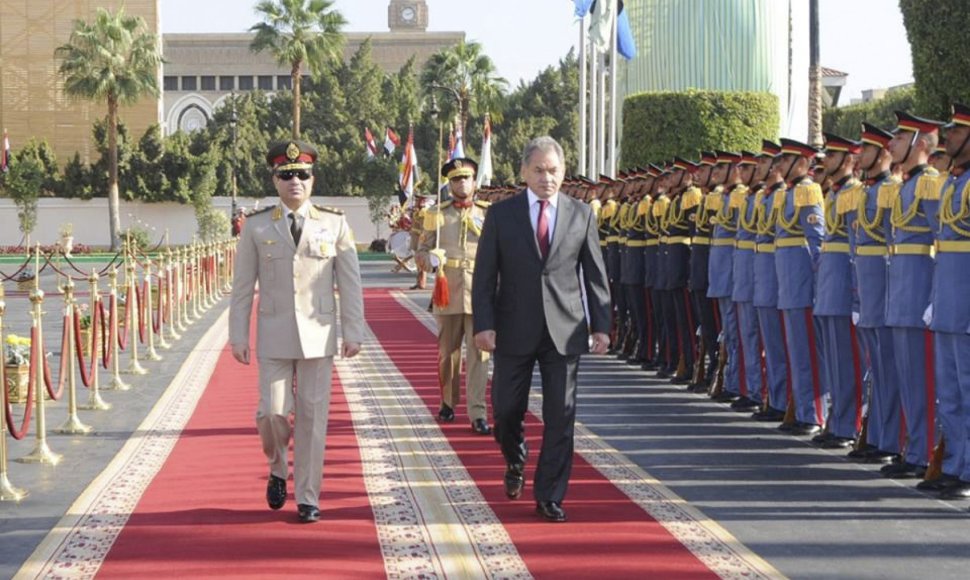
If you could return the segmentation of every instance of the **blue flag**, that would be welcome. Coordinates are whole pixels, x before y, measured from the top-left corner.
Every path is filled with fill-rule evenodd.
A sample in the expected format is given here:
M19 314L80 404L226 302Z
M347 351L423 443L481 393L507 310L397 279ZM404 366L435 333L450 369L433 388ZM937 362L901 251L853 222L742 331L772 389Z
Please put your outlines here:
M628 16L622 1L619 4L619 10L617 18L617 49L618 53L628 60L635 58L637 51Z
M594 0L573 0L575 5L575 13L576 17L581 18L588 14L590 10L592 4Z

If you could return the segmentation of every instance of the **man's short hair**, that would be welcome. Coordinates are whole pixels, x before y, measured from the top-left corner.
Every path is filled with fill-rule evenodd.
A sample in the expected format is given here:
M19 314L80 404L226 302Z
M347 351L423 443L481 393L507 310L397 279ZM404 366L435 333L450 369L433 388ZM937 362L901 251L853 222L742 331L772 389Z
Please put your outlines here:
M524 148L522 156L522 166L528 165L533 154L538 151L547 152L554 151L557 155L561 164L565 165L564 153L560 144L553 138L549 136L540 136L529 141Z

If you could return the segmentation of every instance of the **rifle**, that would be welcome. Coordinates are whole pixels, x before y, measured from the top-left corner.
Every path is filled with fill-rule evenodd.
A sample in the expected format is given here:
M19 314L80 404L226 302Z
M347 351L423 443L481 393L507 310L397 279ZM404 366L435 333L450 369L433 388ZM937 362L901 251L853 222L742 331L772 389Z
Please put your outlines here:
M863 381L865 392L865 396L864 400L866 401L865 410L862 419L859 434L853 449L856 451L863 451L868 445L867 441L868 431L868 424L871 411L873 380L871 369L866 371Z
M924 480L927 481L938 479L942 474L942 464L945 453L945 436L941 433L939 441L935 447L925 473Z
M727 346L723 332L719 337L718 366L714 378L709 387L708 393L711 398L715 397L721 394L723 390L724 376L724 372L727 362Z
M702 328L698 326L697 335L697 345L695 361L695 367L693 375L691 378L690 387L693 388L702 384L706 375L706 364L705 359L707 355L705 342L703 339Z

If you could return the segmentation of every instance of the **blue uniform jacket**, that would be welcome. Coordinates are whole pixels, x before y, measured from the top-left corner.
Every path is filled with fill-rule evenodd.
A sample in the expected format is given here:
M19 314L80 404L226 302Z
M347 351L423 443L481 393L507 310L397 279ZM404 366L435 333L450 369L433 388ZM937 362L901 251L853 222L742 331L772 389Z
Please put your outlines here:
M970 286L970 169L967 165L954 170L943 185L936 230L939 242L933 280L933 313L931 329L940 332L964 334L970 332L970 301L967 296L967 290Z
M814 314L818 316L850 316L854 306L855 286L855 274L851 261L848 220L854 212L857 201L863 190L863 184L850 176L835 184L825 200L825 235L819 259Z
M731 297L734 302L752 302L754 298L755 287L754 274L755 248L757 233L757 200L760 193L754 193L750 192L740 201L741 205L737 212L736 245L733 257L733 288Z
M712 209L718 209L713 230L708 268L708 297L714 298L731 297L733 289L733 264L734 244L738 207L731 208L731 191L735 189L719 188L707 195Z
M659 289L668 290L686 288L689 274L690 244L690 223L687 209L682 206L683 196L679 195L670 201L661 224L661 235L659 268L664 285L657 284Z
M762 194L756 195L755 202L757 214L757 221L756 252L753 265L754 285L753 303L755 307L778 307L778 281L774 255L775 229L775 215L773 207L775 197L784 195L784 183L780 182L771 186Z
M782 196L775 199L775 205L780 210L776 215L775 231L776 235L775 265L777 270L779 287L778 308L784 310L791 309L812 308L814 300L815 277L824 231L823 201L820 187L808 178L804 178Z
M886 326L886 298L888 274L888 250L885 237L890 230L889 211L878 206L878 193L881 187L893 183L888 171L868 179L870 185L860 192L856 211L846 215L850 225L848 230L853 256L858 300L857 309L859 316L858 326L862 328L878 328Z

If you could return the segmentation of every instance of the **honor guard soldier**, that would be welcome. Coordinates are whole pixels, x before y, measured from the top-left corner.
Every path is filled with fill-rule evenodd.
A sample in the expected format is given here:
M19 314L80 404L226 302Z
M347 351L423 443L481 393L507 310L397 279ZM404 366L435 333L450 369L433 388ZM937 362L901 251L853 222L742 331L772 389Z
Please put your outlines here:
M759 173L765 172L764 186L754 197L756 231L753 270L754 287L752 301L757 317L764 354L765 372L767 383L767 402L761 410L752 414L755 420L768 422L783 421L791 392L791 386L782 314L778 309L778 280L774 257L776 213L774 209L774 198L785 194L785 183L780 173L778 164L782 147L765 139L762 146L762 153L759 159Z
M907 444L902 462L885 466L882 470L884 476L902 478L923 477L935 443L933 418L936 396L933 372L933 337L924 318L930 306L934 263L934 235L930 218L938 210L939 194L942 184L939 173L927 165L928 158L937 145L940 122L920 118L904 112L897 112L897 128L889 146L893 159L902 173L902 182L895 187L880 188L879 206L889 211L892 228L888 240L890 247L887 299L887 323L892 329L895 352L895 364L907 433Z
M861 428L863 391L862 379L867 374L867 367L851 316L856 296L849 243L849 221L856 210L860 197L863 193L863 184L854 177L862 147L861 143L825 132L825 152L824 165L826 177L832 185L825 198L825 234L819 259L814 314L817 324L823 384L827 386L830 402L825 433L815 437L813 441L824 448L847 449L852 446Z
M775 264L778 275L779 290L778 307L783 313L792 382L794 422L783 426L795 435L817 435L824 423L823 392L812 309L814 298L815 277L824 231L823 195L820 186L810 178L811 161L818 152L814 147L791 139L781 139L782 157L780 172L790 188L775 195Z
M663 349L665 344L662 317L660 310L660 299L657 284L659 263L660 217L654 213L654 204L659 185L660 168L650 163L647 169L647 179L645 185L645 195L637 210L643 213L645 235L644 260L644 288L648 321L648 330L646 360L642 366L643 370L656 370L660 368Z
M266 156L280 203L249 216L238 241L229 317L229 340L234 358L245 365L251 363L250 330L256 286L260 289L256 312L259 401L256 417L257 428L270 471L265 498L271 510L281 509L287 500L288 450L292 431L294 480L299 522L310 523L320 520L318 505L322 477L333 362L337 349L338 310L342 338L341 355L348 358L358 354L365 335L363 300L357 255L352 234L342 211L313 205L309 201L314 181L313 165L318 155L315 148L301 141L286 141L271 146ZM296 414L292 428L289 415Z
M414 204L411 209L411 214L410 245L410 249L413 255L418 251L422 234L426 211L430 204L432 197L422 194L415 193ZM415 284L409 288L412 290L422 290L426 288L427 271L421 268L417 268L416 279Z
M690 392L703 393L708 391L717 372L719 351L718 342L719 331L716 299L707 298L711 230L716 212L709 211L706 202L706 195L711 185L711 175L717 161L716 153L710 152L702 152L694 183L700 194L695 210L691 215L691 247L689 287L693 310L696 314L700 328L700 334L697 338L698 345L694 380L689 387Z
M740 161L741 156L734 153L717 151L717 164L713 172L713 180L718 186L708 193L706 199L707 208L714 213L708 276L708 297L717 300L721 324L722 353L727 356L719 362L723 369L723 385L720 392L712 393L718 402L732 402L748 392L743 380L736 313L731 297L733 289L733 258L738 208L731 205L731 192L739 182L737 171L732 166Z
M463 339L467 355L466 406L473 431L484 436L492 432L488 423L485 397L488 371L487 354L475 346L473 335L472 300L472 282L476 251L488 203L475 200L477 162L468 158L455 158L441 168L441 176L447 180L452 199L426 211L423 232L415 261L426 271L438 270L433 297L434 313L438 322L438 372L441 400L438 417L443 422L453 422L460 397Z
M757 207L753 185L758 164L757 154L742 150L740 160L732 170L737 172L739 183L735 184L729 198L731 207L736 211L731 300L734 306L737 322L739 345L738 351L744 390L742 396L731 404L732 409L741 412L752 412L762 408L765 396L763 369L762 344L757 315L753 304L754 286L754 262L757 231Z
M620 204L614 223L614 228L616 237L615 254L611 254L615 267L615 290L618 294L615 298L617 309L617 334L615 347L618 359L627 360L631 355L631 337L633 325L632 320L631 306L627 300L627 295L623 287L624 269L627 265L627 235L631 217L635 217L635 208L630 199L630 185L623 175L618 175L617 179L613 180Z
M627 177L630 193L630 208L628 215L626 233L626 250L621 272L621 283L626 295L632 330L630 334L633 347L627 364L641 365L646 361L647 339L647 317L644 287L644 251L646 240L644 217L640 210L643 203L645 176L634 174Z
M860 168L865 174L865 187L860 193L855 213L848 214L850 243L853 249L853 265L855 269L858 303L852 314L864 352L870 363L871 385L867 400L867 415L864 420L865 439L861 437L855 449L848 454L850 458L870 463L889 463L898 457L901 449L900 436L901 411L898 378L896 372L892 333L886 324L886 301L888 270L888 255L887 236L891 233L890 210L879 206L878 200L881 187L898 188L898 178L891 175L892 156L888 149L892 134L872 124L862 123Z
M970 285L970 107L955 103L951 120L947 127L947 154L952 158L954 165L942 188L937 225L934 230L938 232L936 263L934 271L930 328L935 334L939 413L945 445L941 476L917 487L940 492L945 499L970 498L970 461L967 456L970 451L966 440L970 427L970 355L970 305L965 291Z

